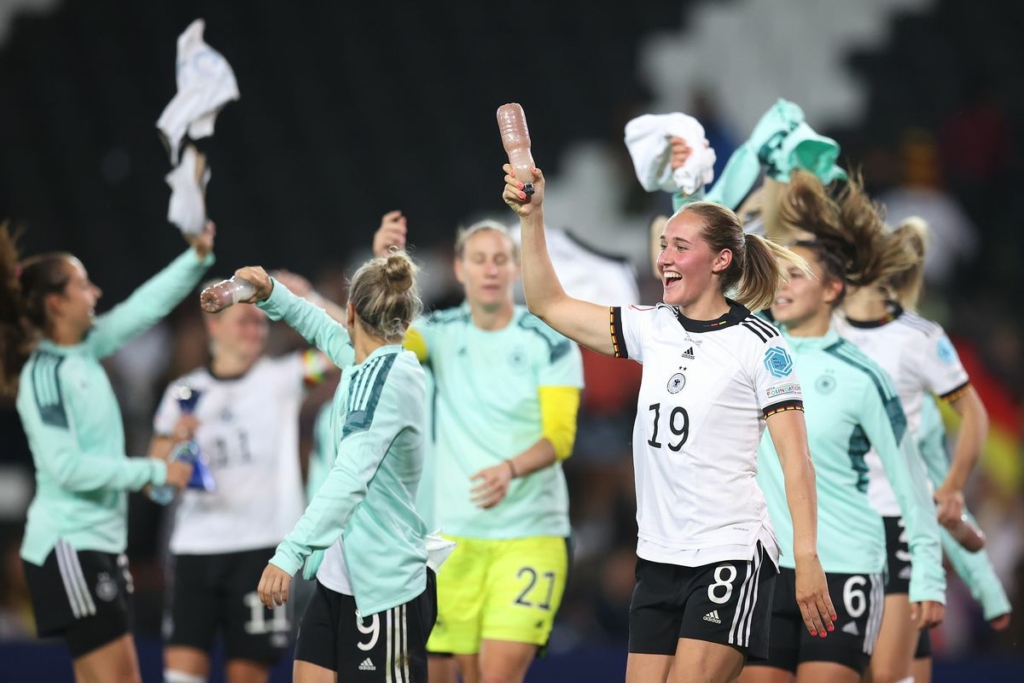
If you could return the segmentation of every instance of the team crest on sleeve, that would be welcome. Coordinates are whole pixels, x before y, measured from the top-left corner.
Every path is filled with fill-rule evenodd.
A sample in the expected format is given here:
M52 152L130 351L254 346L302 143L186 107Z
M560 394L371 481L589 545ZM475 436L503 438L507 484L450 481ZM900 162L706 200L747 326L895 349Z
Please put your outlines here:
M956 353L952 344L948 338L942 336L938 342L936 351L939 359L944 363L951 366L956 360Z
M684 388L686 381L685 375L681 373L675 373L670 378L667 385L667 391L671 394L677 394Z
M767 349L765 353L764 366L773 377L778 378L782 378L789 375L792 371L793 367L792 359L783 347L774 346Z

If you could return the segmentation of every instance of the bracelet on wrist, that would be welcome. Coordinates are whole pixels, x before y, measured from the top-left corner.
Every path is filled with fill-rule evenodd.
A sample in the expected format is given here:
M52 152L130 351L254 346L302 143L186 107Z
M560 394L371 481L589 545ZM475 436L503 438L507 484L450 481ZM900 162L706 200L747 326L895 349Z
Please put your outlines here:
M508 466L510 470L512 479L518 478L518 474L512 459L508 459L504 461Z

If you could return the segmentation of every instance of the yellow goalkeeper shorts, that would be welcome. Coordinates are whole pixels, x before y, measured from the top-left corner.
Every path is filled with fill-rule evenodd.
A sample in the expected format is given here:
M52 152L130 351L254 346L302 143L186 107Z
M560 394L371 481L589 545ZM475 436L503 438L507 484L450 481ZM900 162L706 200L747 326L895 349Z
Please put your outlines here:
M437 653L474 654L479 652L482 639L500 640L533 644L542 647L546 645L565 589L569 565L568 538L544 536L518 539L496 540L448 537L459 544L437 574L438 618L427 645L427 651Z

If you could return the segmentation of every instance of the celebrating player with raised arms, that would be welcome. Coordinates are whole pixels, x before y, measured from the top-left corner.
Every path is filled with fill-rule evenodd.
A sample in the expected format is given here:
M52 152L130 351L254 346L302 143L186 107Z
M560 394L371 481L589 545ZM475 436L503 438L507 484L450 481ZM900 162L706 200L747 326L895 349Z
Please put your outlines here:
M0 388L17 391L17 409L28 439L36 469L36 492L29 509L21 553L39 636L60 636L70 648L76 681L140 681L140 672L130 628L130 600L133 589L125 551L127 543L127 493L152 485L186 486L193 466L182 462L165 463L161 458L127 458L120 408L101 361L164 317L191 292L212 262L214 228L211 222L201 235L188 238L193 246L138 289L127 300L98 317L93 313L102 291L92 283L82 262L70 254L56 252L33 256L19 263L16 245L5 227L0 230Z
M257 590L261 601L269 607L287 603L291 577L307 562L307 574L316 574L316 590L301 622L293 678L300 683L317 683L357 677L365 681L427 681L426 642L436 615L436 590L432 570L427 567L426 529L415 510L415 498L423 464L425 390L423 372L413 354L400 347L409 324L422 308L415 284L416 267L403 252L363 263L351 280L347 309L347 331L323 310L294 295L259 268L243 268L235 275L256 285L254 298L272 319L283 319L336 363L343 364L353 349L356 363L345 368L334 399L330 426L335 455L331 471L296 525L280 545L264 571Z
M787 345L777 329L750 313L773 303L783 274L780 262L807 268L797 256L743 231L733 211L701 201L681 209L665 224L658 265L663 281L663 304L648 308L611 308L575 299L564 293L548 256L544 236L544 176L535 169L534 194L528 195L507 164L503 199L522 218L524 287L530 310L562 334L598 352L643 363L643 373L633 439L639 527L637 581L630 610L630 639L626 681L726 682L740 674L745 658L766 658L778 548L763 495L756 481L758 445L766 423L780 458L794 530L795 597L807 628L812 634L828 634L835 616L818 555L814 470L808 451L800 386ZM724 292L734 288L736 300L727 299Z

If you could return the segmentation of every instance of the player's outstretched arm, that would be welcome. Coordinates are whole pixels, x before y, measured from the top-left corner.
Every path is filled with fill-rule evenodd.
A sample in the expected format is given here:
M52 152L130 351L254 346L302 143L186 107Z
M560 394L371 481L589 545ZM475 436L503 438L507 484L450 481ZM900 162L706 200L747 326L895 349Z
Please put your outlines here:
M576 299L567 295L558 279L548 253L544 234L543 201L545 181L540 169L534 169L534 194L526 194L522 185L512 174L512 167L506 163L503 167L505 174L504 201L520 216L522 229L522 277L527 304L531 312L561 334L597 352L607 355L615 355L609 328L609 307Z

